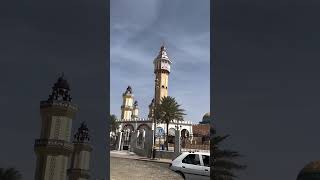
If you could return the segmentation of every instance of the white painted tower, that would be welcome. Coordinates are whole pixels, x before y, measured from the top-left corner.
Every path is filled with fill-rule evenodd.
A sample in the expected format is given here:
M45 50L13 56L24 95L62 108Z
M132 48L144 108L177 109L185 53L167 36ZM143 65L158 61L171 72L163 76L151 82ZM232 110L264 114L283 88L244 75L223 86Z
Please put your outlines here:
M132 115L132 119L138 119L139 115L139 112L138 101L135 101L133 105Z
M123 94L122 96L123 98L123 103L121 107L121 119L125 119L130 120L133 114L132 112L134 107L133 100L134 102L134 97L132 91L132 89L129 85L126 90Z

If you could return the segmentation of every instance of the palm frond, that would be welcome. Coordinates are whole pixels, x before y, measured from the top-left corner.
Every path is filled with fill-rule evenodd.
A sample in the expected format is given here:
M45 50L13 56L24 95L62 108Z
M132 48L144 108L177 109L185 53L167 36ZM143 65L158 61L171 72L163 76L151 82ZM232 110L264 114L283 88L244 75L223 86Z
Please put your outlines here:
M22 178L22 176L20 172L14 168L0 168L0 179L3 180L21 180Z
M238 164L235 160L236 159L243 156L236 151L221 149L221 143L225 141L231 135L226 135L222 136L218 135L213 127L211 127L210 130L211 134L210 151L211 155L210 159L211 173L211 179L216 180L232 180L236 177L234 173L235 170L242 170L246 168L246 167L247 166Z
M218 158L216 159L221 158L232 159L240 157L242 157L238 152L229 150L225 150L215 149L217 150L213 150L214 155L215 153L215 158Z
M110 130L111 132L115 132L119 127L119 125L116 120L117 120L117 119L116 115L112 114L111 116L110 114Z
M231 160L218 159L214 162L213 166L217 168L222 168L228 170L234 170L232 169L239 170L244 169L247 167L243 165L240 165Z
M225 178L227 177L231 178L229 177L233 178L237 176L229 170L225 169L223 169L213 168L213 171L211 172L212 176L218 178L218 177L223 178L221 177Z

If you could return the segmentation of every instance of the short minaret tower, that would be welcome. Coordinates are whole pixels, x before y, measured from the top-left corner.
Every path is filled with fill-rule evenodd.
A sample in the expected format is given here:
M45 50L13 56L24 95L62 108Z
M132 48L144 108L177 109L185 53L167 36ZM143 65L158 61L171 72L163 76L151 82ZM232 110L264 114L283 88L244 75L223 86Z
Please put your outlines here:
M89 169L90 165L90 156L92 149L92 147L89 142L90 142L89 129L88 131L87 125L83 122L80 127L79 127L77 132L74 136L74 142L73 140L74 149L71 160L71 166L69 170L68 168L68 172L69 180L88 180L90 177L90 173Z
M162 97L168 96L168 83L170 71L170 67L171 63L172 63L167 54L165 47L162 45L160 49L160 51L158 55L154 60L153 62L154 66L155 80L155 104L159 104L161 100Z
M154 104L154 99L152 99L151 103L149 105L149 111L148 118L153 118L153 114L155 103Z
M138 101L135 101L133 105L132 118L133 119L137 119L139 114Z
M52 88L52 92L48 99L40 102L41 124L41 129L40 138L35 141L34 149L37 157L36 162L35 180L66 180L68 161L69 156L71 155L73 150L73 146L70 142L70 138L72 126L72 120L74 119L76 111L78 110L77 106L71 102L72 99L69 93L70 89L68 82L67 82L62 75L57 81Z
M123 98L123 105L121 107L121 119L123 119L130 120L132 116L132 112L134 107L133 103L134 97L132 92L132 88L129 86L128 86L125 92L124 92L122 96Z

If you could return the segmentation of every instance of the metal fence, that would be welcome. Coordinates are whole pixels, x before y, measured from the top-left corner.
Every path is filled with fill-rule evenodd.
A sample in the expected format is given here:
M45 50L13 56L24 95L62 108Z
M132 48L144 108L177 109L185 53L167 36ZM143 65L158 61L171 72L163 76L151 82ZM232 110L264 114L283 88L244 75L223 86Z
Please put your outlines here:
M117 149L118 137L114 135L115 136L110 136L110 150L116 150Z
M181 149L182 152L189 151L202 151L206 152L210 150L210 141L209 137L190 134L187 135L189 136L184 136L180 137ZM168 151L174 151L175 140L175 136L169 134L168 138L165 133L162 134L155 137L155 145L156 149L161 150L167 150L166 145L167 140L168 142ZM138 135L137 133L136 146L138 148L143 149L144 147L145 138L146 138L144 133L139 133ZM129 146L131 137L132 135L131 133L125 134L127 133L123 133L122 136L122 141L121 146ZM116 136L112 136L111 138L110 136L110 148L113 150L117 149L118 142L120 137Z
M209 137L205 136L200 136L191 134L187 136L181 138L181 150L182 152L189 151L198 151L209 152L210 148L210 141Z
M210 150L210 142L209 137L203 136L195 136L191 134L188 134L188 136L180 137L181 146L181 150L184 151L206 151ZM170 133L168 137L164 134L160 136L157 136L155 142L155 146L160 150L166 150L166 142L168 138L168 143L169 151L173 151L174 149L175 140L175 136L170 135Z

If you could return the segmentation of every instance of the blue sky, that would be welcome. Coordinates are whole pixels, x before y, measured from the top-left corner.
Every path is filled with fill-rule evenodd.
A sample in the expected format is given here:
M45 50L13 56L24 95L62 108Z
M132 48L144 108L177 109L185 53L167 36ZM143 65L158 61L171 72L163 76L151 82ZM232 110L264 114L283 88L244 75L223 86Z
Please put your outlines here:
M169 79L169 95L175 97L178 102L186 111L186 115L185 119L190 120L196 123L201 121L203 115L210 110L210 12L209 0L161 0L111 0L111 40L110 44L111 52L111 84L110 88L111 104L111 113L120 117L120 108L122 101L122 94L128 85L132 86L133 91L135 98L139 103L141 118L146 118L148 113L148 107L154 95L154 85L153 60L158 53L163 41L167 49L168 56L173 63L171 67L171 73Z

